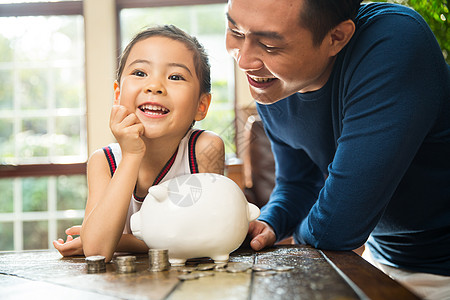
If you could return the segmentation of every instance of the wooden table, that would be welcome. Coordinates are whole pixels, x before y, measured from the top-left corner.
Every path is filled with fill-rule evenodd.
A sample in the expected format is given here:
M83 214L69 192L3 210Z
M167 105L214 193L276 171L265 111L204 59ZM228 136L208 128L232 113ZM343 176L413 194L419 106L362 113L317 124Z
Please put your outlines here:
M184 299L271 299L381 299L419 299L415 295L352 252L343 252L321 251L308 246L290 245L284 245L257 252L247 249L241 249L230 255L230 262L245 262L254 264L287 265L294 267L292 271L280 272L270 276L261 276L250 270L242 273L216 272L211 276L188 281L179 281L180 272L174 269L162 272L149 272L148 267L148 255L137 255L136 273L120 274L116 272L114 263L108 263L106 273L87 274L85 259L83 256L64 258L55 250L12 252L0 252L0 299L84 299L165 299L169 300ZM206 259L188 260L189 265L212 262Z

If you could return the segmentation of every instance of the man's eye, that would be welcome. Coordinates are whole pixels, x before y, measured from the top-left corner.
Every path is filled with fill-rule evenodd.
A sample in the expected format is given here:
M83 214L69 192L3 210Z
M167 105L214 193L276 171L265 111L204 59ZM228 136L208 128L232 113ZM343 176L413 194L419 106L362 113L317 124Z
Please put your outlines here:
M176 80L174 81L180 80L184 80L184 77L181 75L170 75L168 79L171 80Z
M135 71L131 74L139 77L145 77L146 75L146 73L142 71L138 70Z
M241 38L243 37L243 34L233 29L229 28L228 29L229 31L234 37Z
M277 47L269 46L265 44L261 43L260 42L261 47L267 52L269 53L273 53L277 51L278 50L280 49Z

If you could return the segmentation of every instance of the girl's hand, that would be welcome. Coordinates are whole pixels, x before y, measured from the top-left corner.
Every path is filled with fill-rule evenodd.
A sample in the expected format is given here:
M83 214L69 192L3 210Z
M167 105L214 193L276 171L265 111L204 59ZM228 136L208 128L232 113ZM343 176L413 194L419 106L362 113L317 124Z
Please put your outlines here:
M82 243L80 237L78 237L74 239L72 235L79 235L81 231L81 226L73 226L73 227L66 229L67 239L65 243L63 239L59 239L52 242L55 248L59 251L62 256L67 256L84 255L83 250Z
M144 133L144 127L137 117L134 113L130 113L123 105L114 104L111 111L110 122L110 127L113 134L119 143L121 147L123 153L136 154L144 156L145 151L145 144L141 137Z

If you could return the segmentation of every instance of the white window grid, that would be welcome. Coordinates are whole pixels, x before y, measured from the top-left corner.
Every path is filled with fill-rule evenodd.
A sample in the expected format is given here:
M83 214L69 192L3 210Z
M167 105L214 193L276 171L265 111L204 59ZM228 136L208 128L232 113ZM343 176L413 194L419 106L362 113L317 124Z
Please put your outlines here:
M13 212L9 213L0 213L0 218L1 222L13 222L14 234L14 251L24 250L23 239L23 223L30 221L48 221L48 248L53 248L52 240L64 237L57 237L57 221L62 220L71 220L82 219L84 216L84 210L57 210L57 188L56 184L57 180L56 176L49 176L47 184L47 211L42 211L24 212L22 205L23 201L22 196L22 178L14 178L13 183Z

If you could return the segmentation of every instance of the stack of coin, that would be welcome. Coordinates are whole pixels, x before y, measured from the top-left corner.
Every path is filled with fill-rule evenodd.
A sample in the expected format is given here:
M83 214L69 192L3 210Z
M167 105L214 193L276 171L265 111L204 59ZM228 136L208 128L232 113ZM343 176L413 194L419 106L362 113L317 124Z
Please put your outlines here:
M136 260L136 256L117 256L114 261L116 266L116 272L119 273L132 273L136 271L136 264L135 266Z
M99 256L87 256L85 260L87 264L87 271L89 274L96 273L106 272L106 270L105 257L103 256L97 255Z
M168 270L170 265L168 258L168 250L166 249L149 249L148 253L149 257L149 271L156 272Z

